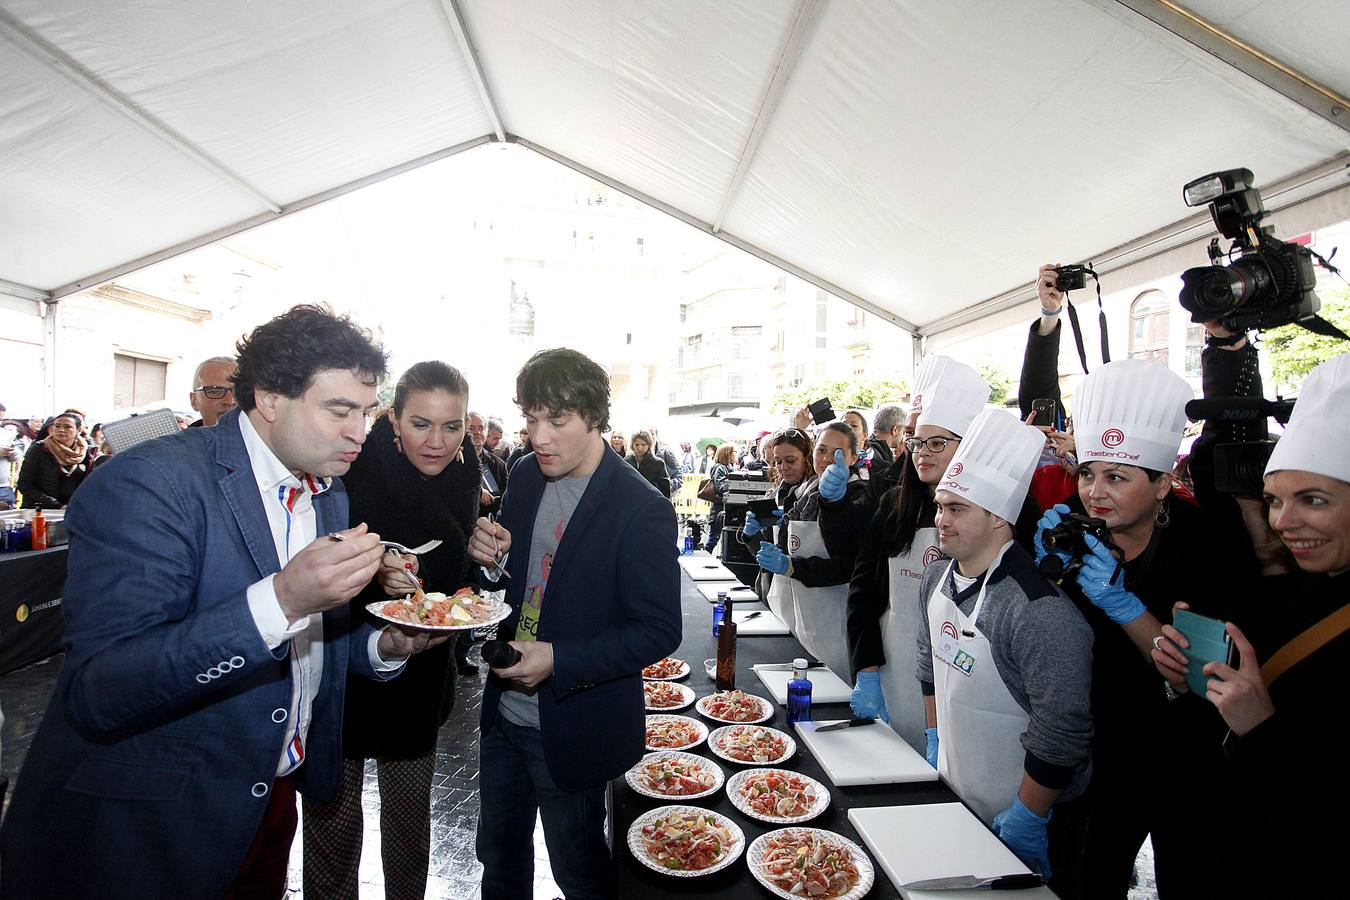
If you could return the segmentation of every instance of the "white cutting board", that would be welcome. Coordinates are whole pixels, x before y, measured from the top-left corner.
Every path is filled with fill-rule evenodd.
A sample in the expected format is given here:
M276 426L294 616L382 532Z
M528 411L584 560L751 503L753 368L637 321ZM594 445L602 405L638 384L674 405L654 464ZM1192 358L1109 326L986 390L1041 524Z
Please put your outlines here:
M736 603L746 603L757 602L758 599L753 590L737 581L696 581L695 586L708 602L717 603L719 593L727 593L730 599Z
M875 784L934 782L938 780L937 772L886 724L879 721L872 725L848 728L818 734L815 730L817 722L798 722L795 726L798 735L820 764L833 783L839 786Z
M812 668L807 671L807 677L812 683L812 703L849 703L852 688L827 668ZM792 673L784 670L765 670L753 665L752 668L779 705L786 706L787 700L787 685ZM738 635L744 633L738 624Z
M681 556L677 558L685 572L696 582L711 581L737 582L736 576L718 560L709 556Z
M1011 891L992 891L984 889L928 891L907 891L901 885L925 879L963 875L991 876L1026 873L1030 870L972 813L959 802L849 809L848 817L877 861L903 897L913 900L986 900L991 897L1012 900L1053 900L1055 895L1048 887Z
M786 625L764 606L758 604L755 608L742 610L738 608L733 610L733 620L737 625L737 637L768 636L784 636L789 634L789 630ZM746 619L755 612L761 613L753 619Z

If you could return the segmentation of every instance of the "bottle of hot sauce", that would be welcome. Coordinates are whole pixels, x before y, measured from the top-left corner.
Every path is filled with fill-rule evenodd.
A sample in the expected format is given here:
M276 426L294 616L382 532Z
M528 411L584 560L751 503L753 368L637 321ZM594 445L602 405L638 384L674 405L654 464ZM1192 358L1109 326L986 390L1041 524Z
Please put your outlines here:
M36 511L31 524L32 528L32 550L43 550L47 549L47 521L40 506Z

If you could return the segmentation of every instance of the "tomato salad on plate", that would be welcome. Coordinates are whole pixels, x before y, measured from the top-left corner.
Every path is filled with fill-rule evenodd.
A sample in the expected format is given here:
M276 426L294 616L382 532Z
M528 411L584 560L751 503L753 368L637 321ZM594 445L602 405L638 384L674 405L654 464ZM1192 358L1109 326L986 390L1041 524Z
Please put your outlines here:
M773 707L768 701L760 697L737 690L719 692L698 700L697 708L700 713L714 720L730 724L765 722L773 716Z
M725 778L719 767L711 761L692 754L668 751L648 754L626 773L625 779L635 791L644 795L659 798L676 798L689 799L707 796L719 791Z
M780 764L793 755L797 746L792 737L781 731L761 725L732 725L714 729L709 738L709 746L716 755L732 762L751 764Z
M688 675L690 671L690 667L688 663L678 658L666 657L644 668L642 674L643 679L658 680L673 680L682 678Z
M648 751L673 750L683 750L696 746L704 741L708 735L707 726L697 720L685 716L667 715L647 715L646 720L646 730L645 745Z
M503 602L482 597L471 588L466 587L449 596L441 592L417 593L400 599L370 603L365 608L374 615L389 622L427 630L461 630L482 627L501 621L510 614L510 608Z
M645 705L648 710L665 710L682 708L694 700L694 691L687 686L665 681L644 681L643 686L645 701Z
M727 867L739 857L744 848L744 833L730 819L708 810L686 806L669 806L656 809L638 818L630 829L628 837L630 850L639 861L658 872L681 877L708 874Z
M754 842L747 856L747 863L754 877L781 897L850 898L862 897L871 887L875 876L871 862L856 844L832 832L809 828L786 828L764 834Z

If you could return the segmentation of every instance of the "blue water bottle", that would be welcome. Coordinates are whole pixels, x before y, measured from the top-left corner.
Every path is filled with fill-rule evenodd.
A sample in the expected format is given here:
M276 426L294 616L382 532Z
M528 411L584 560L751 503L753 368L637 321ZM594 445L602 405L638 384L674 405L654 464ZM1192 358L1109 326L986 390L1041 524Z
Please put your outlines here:
M694 551L694 540L692 531L692 527L687 527L685 536L683 540L682 555L692 555Z
M724 621L727 611L727 597L726 592L718 592L718 600L713 610L713 626L712 630L714 638L718 636L720 631L720 625Z
M792 677L787 686L787 722L789 726L800 721L811 721L811 704L812 684L807 676L808 660L796 657L793 661Z

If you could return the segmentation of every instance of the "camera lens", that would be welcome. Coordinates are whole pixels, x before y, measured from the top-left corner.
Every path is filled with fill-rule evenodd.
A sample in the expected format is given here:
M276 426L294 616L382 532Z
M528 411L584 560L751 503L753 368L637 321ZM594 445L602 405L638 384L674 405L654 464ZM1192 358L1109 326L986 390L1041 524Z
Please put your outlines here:
M1245 306L1257 304L1274 299L1275 290L1268 263L1258 255L1240 259L1227 267L1213 266L1188 269L1182 273L1183 287L1179 295L1179 303L1191 314L1193 322L1205 322L1220 318Z

